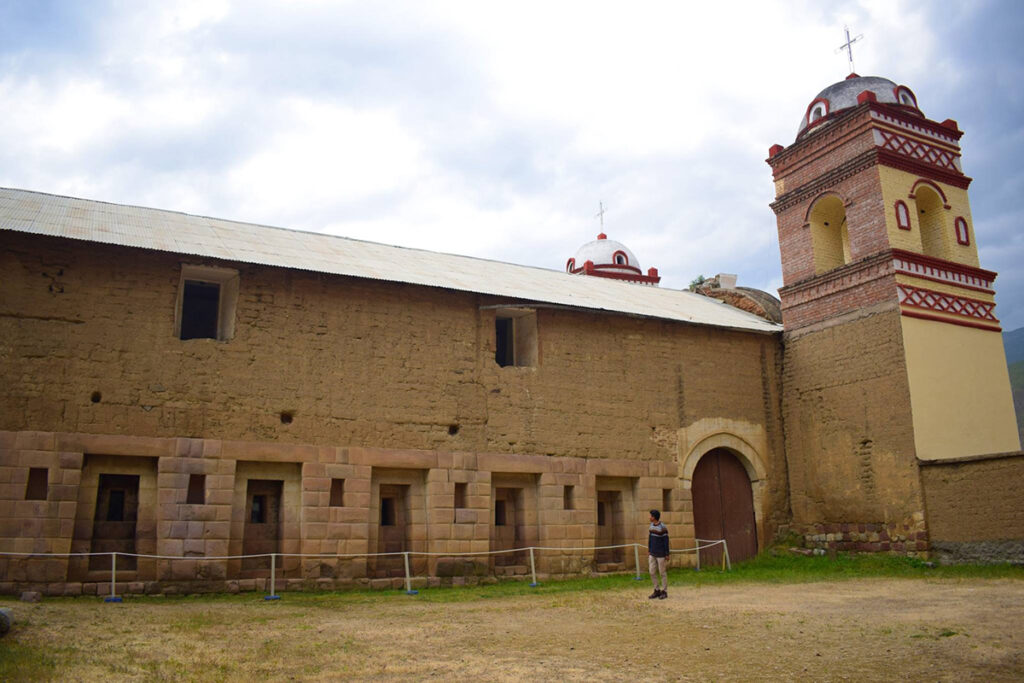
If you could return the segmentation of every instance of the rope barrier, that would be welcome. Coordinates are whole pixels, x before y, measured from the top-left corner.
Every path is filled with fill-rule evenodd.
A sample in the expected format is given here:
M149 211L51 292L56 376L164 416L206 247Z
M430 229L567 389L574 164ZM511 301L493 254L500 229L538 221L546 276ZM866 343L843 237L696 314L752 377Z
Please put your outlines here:
M220 556L176 556L138 553L112 552L49 553L0 551L0 556L33 558L40 557L76 557L111 556L110 595L104 598L104 602L121 602L122 598L116 595L117 556L170 561L174 560L207 561L239 560L270 557L269 595L264 596L264 600L279 600L276 590L277 558L322 559L340 559L395 557L403 557L405 592L409 595L415 595L419 592L412 588L411 556L430 557L472 557L529 552L531 587L539 586L536 568L536 552L590 552L595 551L634 548L635 580L642 580L639 555L641 543L617 545L566 547L532 546L521 548L455 553L419 551L401 551L382 553L315 553L272 553ZM723 545L722 570L732 571L727 542L722 540L695 539L695 548L670 550L670 554L696 553L696 569L700 570L700 551L718 545Z

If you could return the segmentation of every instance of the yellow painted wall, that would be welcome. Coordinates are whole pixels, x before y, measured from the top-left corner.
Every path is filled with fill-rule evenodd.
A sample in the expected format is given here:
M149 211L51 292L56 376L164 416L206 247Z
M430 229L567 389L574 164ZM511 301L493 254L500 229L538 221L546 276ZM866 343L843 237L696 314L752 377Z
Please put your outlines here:
M879 171L884 200L887 231L891 247L924 254L921 238L921 216L914 199L909 199L908 195L920 176L880 165ZM942 225L942 258L957 263L977 267L979 263L974 228L967 191L944 183L935 182L945 195L950 208L941 210L940 218ZM909 209L911 224L911 231L898 230L894 203L901 199ZM954 228L954 221L957 216L964 217L968 225L970 245L957 244Z
M902 317L902 330L910 392L916 452L919 458L928 460L1013 451L1020 447L1001 333L934 321Z

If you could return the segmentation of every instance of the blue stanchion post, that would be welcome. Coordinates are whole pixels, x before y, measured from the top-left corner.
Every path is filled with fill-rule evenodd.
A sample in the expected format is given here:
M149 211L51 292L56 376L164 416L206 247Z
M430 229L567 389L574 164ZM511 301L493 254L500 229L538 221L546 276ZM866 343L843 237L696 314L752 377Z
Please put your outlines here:
M406 594L409 595L417 595L419 591L411 589L411 580L410 569L409 552L405 551L403 554L404 558Z
M530 553L530 559L532 582L530 583L530 587L535 587L539 586L537 579L536 573L535 562L534 547L531 546L529 549Z
M280 600L280 596L276 595L276 553L272 553L271 556L270 589L270 595L264 597L264 600Z
M109 603L119 603L123 601L122 598L116 595L116 560L117 552L111 552L111 559L112 563L111 568L111 582L110 595L104 599L104 602Z

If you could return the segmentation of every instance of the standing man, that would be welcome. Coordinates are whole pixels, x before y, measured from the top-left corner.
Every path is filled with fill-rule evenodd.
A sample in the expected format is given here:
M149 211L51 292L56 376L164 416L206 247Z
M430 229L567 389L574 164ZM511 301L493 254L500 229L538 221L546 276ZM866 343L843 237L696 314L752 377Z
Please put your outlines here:
M660 511L653 508L650 512L649 541L648 545L649 551L649 570L653 585L654 591L648 599L667 599L667 562L669 554L669 537L667 528L660 522ZM660 572L661 587L659 590L658 577Z

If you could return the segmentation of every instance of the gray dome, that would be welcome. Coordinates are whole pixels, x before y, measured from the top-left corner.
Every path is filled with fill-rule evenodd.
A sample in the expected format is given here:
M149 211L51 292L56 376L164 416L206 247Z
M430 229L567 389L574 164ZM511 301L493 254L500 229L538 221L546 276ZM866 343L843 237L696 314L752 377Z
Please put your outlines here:
M811 102L801 120L798 131L798 138L810 124L819 118L832 116L840 111L858 106L857 98L860 93L866 90L872 92L880 103L903 105L917 110L916 96L905 86L900 86L888 79L880 77L862 77L852 74L844 80L833 84L821 91Z

